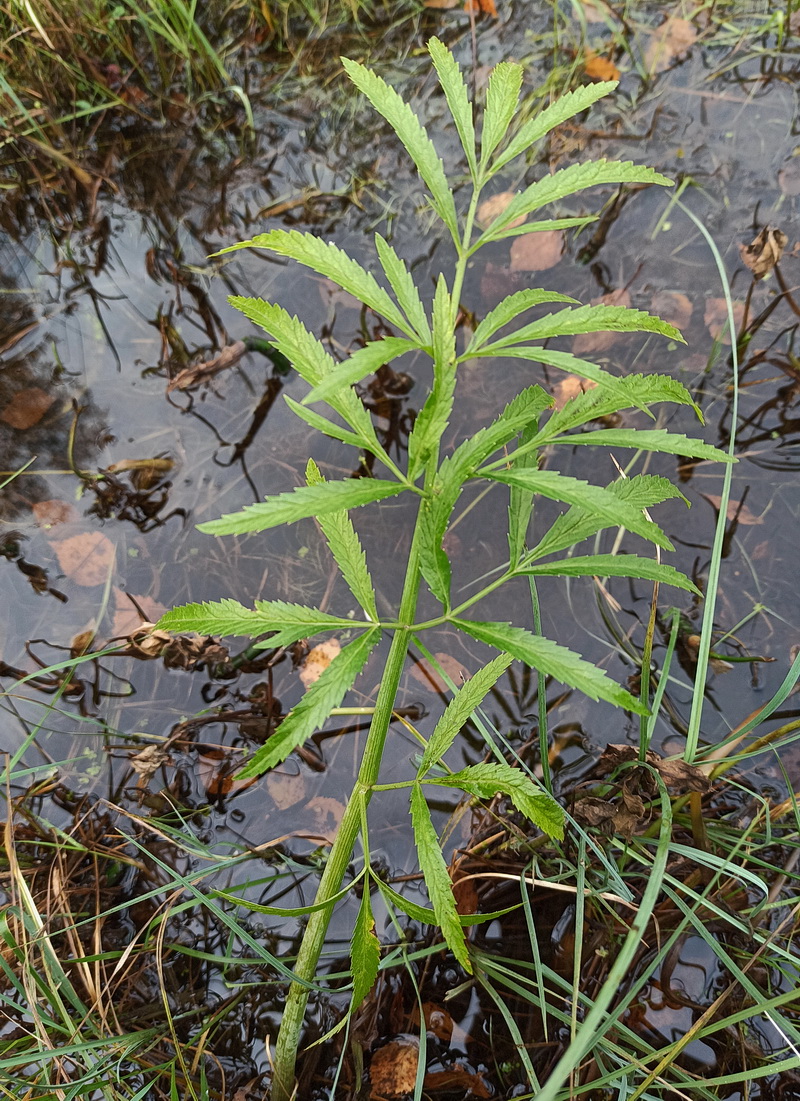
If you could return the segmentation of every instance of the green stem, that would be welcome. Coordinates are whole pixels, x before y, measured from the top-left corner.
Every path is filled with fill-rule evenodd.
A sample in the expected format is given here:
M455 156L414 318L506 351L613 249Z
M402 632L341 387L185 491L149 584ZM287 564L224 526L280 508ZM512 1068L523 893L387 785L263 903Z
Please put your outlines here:
M422 527L418 513L408 559L396 630L393 637L382 678L359 772L318 887L315 902L324 906L310 915L294 969L297 980L290 987L276 1043L271 1101L291 1101L294 1093L295 1067L309 993L308 985L315 977L332 913L334 896L340 891L378 777L387 736L412 633L421 581L420 550ZM455 328L468 257L468 250L479 194L476 188L465 219L463 244L459 252L451 294L451 325ZM437 443L427 463L421 500L432 493L439 463L439 447ZM450 367L455 370L455 359Z

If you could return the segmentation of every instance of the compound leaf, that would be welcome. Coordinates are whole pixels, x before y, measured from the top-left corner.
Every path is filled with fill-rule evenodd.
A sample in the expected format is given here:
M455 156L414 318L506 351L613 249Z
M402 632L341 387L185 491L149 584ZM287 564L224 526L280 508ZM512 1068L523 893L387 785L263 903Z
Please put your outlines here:
M372 625L330 615L317 609L281 601L257 601L253 610L232 599L226 598L219 601L189 604L175 608L165 613L158 622L157 628L181 633L194 632L207 635L256 637L268 632L275 632L264 645L270 647L288 645L301 638L312 636L322 631L335 630L351 630L355 627Z

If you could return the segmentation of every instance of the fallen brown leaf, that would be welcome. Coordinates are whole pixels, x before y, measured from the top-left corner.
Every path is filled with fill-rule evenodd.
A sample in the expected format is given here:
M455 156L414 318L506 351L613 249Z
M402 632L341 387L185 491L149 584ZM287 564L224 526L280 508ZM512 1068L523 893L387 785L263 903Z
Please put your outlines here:
M426 1031L432 1032L439 1040L446 1044L450 1043L453 1034L454 1024L452 1017L445 1009L433 1002L425 1002L422 1006ZM411 1013L411 1024L416 1026L420 1025L420 1017L419 1006L415 1003Z
M168 393L178 390L184 390L209 378L217 373L234 365L243 357L247 350L246 344L240 340L233 344L224 346L217 355L208 360L193 365L183 370L168 383L167 389Z
M265 783L268 793L279 810L285 810L297 804L305 798L306 790L306 781L303 773L293 773L272 771L267 774Z
M97 531L81 533L53 544L61 570L68 578L84 588L104 584L114 567L115 551L113 543L103 534Z
M495 0L466 0L464 7L465 12L473 12L477 14L486 14L496 19L498 15L496 8Z
M300 678L306 689L316 682L331 662L341 651L341 646L337 639L333 638L312 648L307 655L299 672Z
M576 356L582 356L588 353L595 353L607 351L618 341L628 334L612 331L600 331L588 333L579 334L573 338L572 351ZM628 308L631 304L631 296L624 287L590 300L592 305L623 306Z
M697 37L697 31L691 22L678 16L669 16L651 35L644 57L645 66L651 75L666 71L691 48Z
M740 523L746 526L758 525L763 524L763 518L754 514L746 505L742 505L741 501L729 500L726 512L727 520L736 520ZM720 496L704 493L703 495L718 512L721 506L722 500Z
M345 810L344 804L332 797L320 796L314 796L307 804L305 809L312 815L313 824L308 831L319 837L323 837L332 844L340 826Z
M584 67L586 75L595 80L602 81L614 81L620 79L620 71L611 60L590 49L586 49Z
M510 271L542 271L552 268L560 262L564 249L565 235L560 229L528 233L515 239L510 249Z
M33 503L31 509L36 519L38 526L45 530L51 540L59 538L61 533L52 530L62 525L77 522L80 518L80 514L76 508L68 502L58 499L52 499Z
M249 787L257 781L257 777L241 780L237 780L233 774L232 757L231 752L211 747L206 747L198 752L196 767L198 777L207 795L211 798L218 798Z
M724 345L731 345L731 338L728 323L727 301L723 298L708 298L705 305L704 322L709 333L713 339L718 340ZM738 335L744 316L744 302L733 302L734 324Z
M800 194L800 157L796 156L792 156L785 164L778 174L778 184L782 192L789 197L794 197Z
M380 1101L384 1098L398 1098L414 1091L419 1055L419 1042L415 1037L409 1036L402 1039L393 1040L381 1047L373 1054L369 1070L371 1088L370 1095L371 1101Z
M505 191L494 195L479 204L476 215L476 220L481 227L486 228L498 217L504 212L516 196L517 192ZM511 221L507 228L515 228L521 225L526 221L526 217L522 215Z
M471 1071L457 1063L450 1067L426 1073L424 1080L424 1088L432 1093L437 1092L458 1092L472 1098L490 1098L493 1094L481 1074Z
M145 787L160 768L165 764L171 763L170 753L160 745L153 744L146 746L130 758L130 765L139 777L139 785Z
M446 683L435 667L425 659L421 659L410 668L410 675L429 691L438 694L445 694L449 691ZM458 687L466 680L468 675L463 665L450 655L442 652L437 652L434 656L441 667Z
M560 412L568 401L597 386L596 382L570 374L553 385L552 390L555 401L555 409Z
M659 772L667 786L677 795L685 791L708 791L712 785L702 770L679 759L665 760L653 751L647 751L646 761ZM611 744L606 747L598 763L602 773L609 773L621 764L638 760L639 752L637 747L625 744Z
M759 280L767 276L781 259L788 240L788 236L779 229L767 226L758 234L750 244L739 246L741 258L745 264L753 273L755 279Z
M135 633L144 622L156 622L167 611L166 607L147 595L132 595L134 599L144 613L144 620L125 592L121 589L114 586L115 608L112 630L113 637L127 637Z
M25 430L31 428L39 422L55 401L55 397L36 386L19 392L13 396L0 414L0 420L18 430Z
M655 294L651 301L651 311L655 314L682 331L687 328L691 320L693 312L693 306L691 300L683 293L671 291L662 291Z

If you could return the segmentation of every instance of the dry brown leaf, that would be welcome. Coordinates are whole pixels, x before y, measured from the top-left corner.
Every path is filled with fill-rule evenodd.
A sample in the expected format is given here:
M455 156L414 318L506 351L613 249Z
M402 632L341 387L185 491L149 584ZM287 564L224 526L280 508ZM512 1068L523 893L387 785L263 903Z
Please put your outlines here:
M655 314L682 331L687 328L691 320L693 312L693 306L691 300L683 293L671 291L662 291L655 294L651 301L651 311Z
M620 71L611 60L590 49L586 49L584 67L586 75L593 79L600 81L614 81L620 79Z
M90 627L74 636L70 644L70 654L72 658L77 658L85 655L91 648L94 642L96 635L96 631L94 627Z
M492 1097L493 1093L480 1073L469 1070L458 1063L440 1070L436 1070L426 1073L424 1079L424 1089L432 1093L438 1092L457 1093L463 1096L482 1099Z
M441 1041L446 1044L450 1043L454 1028L453 1018L446 1010L436 1003L426 1001L422 1006L426 1031L431 1032ZM419 1006L415 1003L410 1016L412 1026L419 1026L420 1020Z
M800 157L793 155L785 164L778 174L778 184L782 192L789 197L794 197L800 194Z
M528 233L515 239L510 249L510 271L544 271L555 266L560 262L564 249L565 235L560 229Z
M306 794L306 781L303 773L278 772L273 770L267 774L265 784L268 792L276 806L280 810L285 810L295 805L304 799Z
M235 365L247 351L246 343L238 341L233 344L224 346L217 355L210 359L193 365L183 370L170 381L167 387L168 393L178 390L185 390L192 386L204 381L221 371Z
M306 689L316 682L324 671L341 651L341 646L337 639L332 638L312 648L307 655L299 672L300 678Z
M724 345L731 345L731 338L728 323L728 312L726 298L708 298L705 305L704 322L709 333L713 339L718 340ZM733 302L734 325L738 334L744 317L744 302Z
M496 8L495 0L466 0L464 7L465 12L473 12L477 14L487 14L496 19L498 15Z
M80 514L76 508L68 502L58 499L52 499L33 503L31 508L39 527L47 531L49 539L58 539L61 533L52 530L62 525L77 522L80 518Z
M425 659L421 659L410 668L410 675L429 691L438 694L446 694L449 690L445 681L435 667ZM434 656L439 664L455 684L459 686L466 680L468 675L463 665L450 655L442 652L437 652Z
M691 48L697 37L697 30L691 22L678 16L670 16L652 33L644 57L645 65L650 74L661 73L668 69Z
M309 800L306 809L313 817L313 824L308 831L318 837L322 837L332 844L338 832L345 810L344 804L332 797L316 796Z
M25 430L31 428L39 422L55 401L55 397L38 387L34 387L16 393L0 414L0 420L19 430Z
M615 19L616 15L610 6L603 5L593 0L580 0L580 5L583 11L587 24L606 22L608 15Z
M767 226L759 233L749 245L739 245L741 259L753 273L756 281L766 277L780 260L788 240L788 236L779 229Z
M518 193L510 191L505 191L492 196L479 204L476 215L476 220L481 227L486 228L505 211ZM522 215L511 221L507 228L515 228L523 224L526 220L526 216Z
M568 401L597 386L596 382L573 375L568 375L553 385L552 390L555 400L555 409L560 412Z
M115 550L113 543L100 532L85 532L57 542L54 546L61 572L77 584L84 587L91 587L105 583L114 566Z
M128 637L136 632L144 622L156 623L167 610L166 607L147 595L138 595L132 594L133 598L140 607L144 613L144 620L125 592L121 588L114 586L115 608L112 630L113 637Z
M419 1043L415 1037L410 1036L391 1041L380 1048L373 1054L369 1070L371 1087L370 1098L374 1101L379 1101L383 1098L398 1098L414 1091L419 1055Z
M579 334L573 338L572 351L577 356L607 351L619 340L627 334L613 331L598 331L598 332ZM623 306L628 308L631 304L631 296L625 288L621 288L591 300L591 305Z
M730 500L729 499L726 514L728 520L736 520L741 524L746 526L759 525L764 523L763 518L754 514L746 505L742 505L740 501ZM703 495L713 506L718 512L721 506L722 500L721 496L703 493Z
M647 763L658 771L667 786L677 795L685 791L708 791L712 785L702 770L679 759L665 760L649 749L646 756ZM610 772L621 764L638 760L639 752L637 747L625 744L610 744L604 750L599 763L603 772Z
M198 777L207 795L212 798L218 798L249 787L257 781L257 777L241 780L237 780L233 774L233 767L232 756L228 751L211 747L206 747L198 753L196 767Z
M132 768L139 775L139 782L140 786L146 786L155 774L163 765L171 763L170 753L163 746L156 744L146 746L131 758L130 763Z

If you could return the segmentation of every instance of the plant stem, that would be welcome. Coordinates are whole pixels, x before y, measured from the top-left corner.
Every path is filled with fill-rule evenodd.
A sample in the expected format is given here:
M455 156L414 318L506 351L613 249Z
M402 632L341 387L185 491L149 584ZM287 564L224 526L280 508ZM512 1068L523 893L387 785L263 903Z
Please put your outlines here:
M419 555L421 525L417 522L412 540L400 608L398 627L394 634L384 670L360 769L318 887L315 902L322 903L339 893L361 827L362 815L371 798L379 773L382 756L409 644L421 578ZM296 1059L309 993L307 986L295 981L290 987L276 1044L271 1101L290 1101L293 1091ZM303 983L313 981L333 909L332 905L311 914L303 937L294 972ZM438 449L428 466L425 485L432 483L438 464Z
M422 538L422 526L418 512L409 553L397 624L385 666L358 776L352 791L317 890L315 903L325 904L340 891L379 773L385 744L413 629L421 580L420 546ZM295 1067L309 993L307 985L314 979L335 903L328 905L310 915L294 968L297 979L290 987L276 1043L271 1101L291 1101L294 1094ZM455 329L468 258L468 249L480 192L476 187L465 218L463 239L455 269L451 296L450 325ZM439 464L440 445L437 441L427 461L423 489L420 495L420 509L433 490ZM454 354L448 368L455 371L456 359Z

